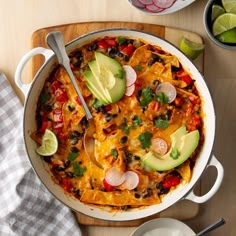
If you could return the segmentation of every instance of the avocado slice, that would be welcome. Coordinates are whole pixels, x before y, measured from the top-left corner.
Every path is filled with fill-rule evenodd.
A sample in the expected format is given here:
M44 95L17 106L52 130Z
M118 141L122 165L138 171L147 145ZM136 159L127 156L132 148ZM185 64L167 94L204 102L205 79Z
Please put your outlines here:
M144 165L148 166L153 169L159 171L164 171L169 170L178 166L188 159L189 157L194 151L198 145L200 136L198 130L194 130L194 131L188 133L185 125L183 125L172 134L171 137L172 144L170 149L168 153L162 156L157 155L157 154L152 151L150 151L141 158L141 159L144 164ZM171 153L173 148L177 150L178 150L179 154L178 158L174 159L171 157Z
M126 82L124 69L122 67L119 62L114 59L107 56L99 52L95 52L95 61L89 63L89 66L97 82L96 86L99 85L99 91L101 91L102 90L105 95L106 99L112 103L116 102L122 98L126 90ZM102 87L103 89L100 88Z
M109 99L108 101L103 91L101 90L99 90L99 86L91 71L86 71L85 73L84 71L84 76L86 80L86 85L94 96L99 100L105 105L110 103Z

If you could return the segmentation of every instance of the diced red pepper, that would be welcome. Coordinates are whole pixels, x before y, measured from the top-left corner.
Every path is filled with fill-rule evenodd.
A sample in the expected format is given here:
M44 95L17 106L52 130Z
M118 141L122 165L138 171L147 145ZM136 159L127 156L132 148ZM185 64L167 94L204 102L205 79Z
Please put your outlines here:
M177 107L181 107L182 105L182 98L178 96L177 96L174 101L175 106Z
M99 40L97 43L97 45L101 48L105 49L109 48L109 44L103 40Z
M65 191L69 191L71 187L71 185L68 179L64 178L63 180L62 178L62 186Z
M56 122L58 123L53 123L53 130L56 135L58 135L62 132L64 125L62 122Z
M103 180L103 184L107 192L108 191L112 191L114 188L115 187L107 183L107 182L104 178Z
M184 81L188 87L191 83L192 81L192 79L188 73L182 69L183 70L178 71L176 75L177 75L178 79Z
M112 110L112 106L111 105L107 105L106 104L105 109L107 112Z
M105 42L110 46L115 47L117 44L115 39L104 39Z
M170 187L178 185L180 183L180 179L176 176L170 176L166 178L163 182L163 188L170 188Z
M199 101L197 97L190 96L188 97L192 104L194 104L194 105L198 103Z
M122 44L118 46L119 51L122 52L122 50L128 45L124 44Z
M53 92L55 96L57 101L63 103L65 103L68 99L68 97L65 91L64 92L59 82L58 81L54 81L51 85L51 89Z
M194 116L193 114L193 122L196 128L198 128L201 124L201 120L199 116L195 114Z
M132 56L133 53L135 49L136 48L132 45L134 44L129 44L121 50L121 52L128 56Z
M78 96L76 96L75 99L76 103L81 106L82 104Z
M59 108L57 108L53 110L53 118L54 122L63 122L62 110Z
M41 133L45 133L46 128L47 130L48 125L48 121L44 121L43 120L42 125L40 129L40 131Z
M153 111L158 111L160 107L160 103L158 101L154 100L152 100L149 104L149 108Z

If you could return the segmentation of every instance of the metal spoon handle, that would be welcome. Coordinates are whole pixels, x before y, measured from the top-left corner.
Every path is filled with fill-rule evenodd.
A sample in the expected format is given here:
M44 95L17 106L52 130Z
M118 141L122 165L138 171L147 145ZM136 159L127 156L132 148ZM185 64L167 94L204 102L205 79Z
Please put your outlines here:
M63 34L59 31L53 31L48 34L46 38L46 41L49 47L53 50L57 57L59 64L63 66L68 74L68 76L69 76L74 88L76 91L84 109L84 112L85 110L87 120L88 120L92 119L92 115L80 91L76 82L72 71L70 67L70 61L65 49L64 39Z
M221 218L214 223L210 225L206 228L197 234L195 235L197 236L201 236L206 234L207 233L208 233L213 230L223 225L224 223L225 225L225 220L222 218Z

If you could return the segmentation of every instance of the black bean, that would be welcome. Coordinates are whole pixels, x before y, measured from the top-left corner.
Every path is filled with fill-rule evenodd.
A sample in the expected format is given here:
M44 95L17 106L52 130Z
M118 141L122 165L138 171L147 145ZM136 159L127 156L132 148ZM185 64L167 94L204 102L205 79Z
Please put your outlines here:
M69 105L67 107L70 112L72 112L75 108L73 106Z
M110 47L112 48L108 48L108 52L109 56L113 58L117 55L118 51L119 50L115 47Z
M119 52L118 51L117 56L122 58L124 55L123 53Z
M79 138L75 137L71 139L71 143L72 145L76 145L78 143L78 139Z
M118 115L119 114L112 114L112 118L116 118Z
M66 169L62 166L55 166L53 169L59 172L64 171Z
M65 168L68 168L70 166L71 162L70 160L65 160L64 164Z
M88 45L87 50L89 51L93 51L97 49L98 47L97 42L93 42L92 44Z
M138 119L138 116L137 115L133 115L131 119L133 120L133 121Z
M45 104L44 104L42 108L42 110L49 112L51 112L53 109L51 105Z
M51 163L51 156L44 156L43 158L45 162L50 163Z
M78 189L74 189L73 192L76 197L80 197L81 195L80 194L80 190Z
M170 190L170 188L163 188L159 190L159 194L162 195L163 194L167 194Z
M156 184L156 188L158 189L162 189L163 188L163 184L164 183L160 182Z
M126 62L128 62L130 58L128 55L124 55L126 56L124 58Z
M132 39L128 39L124 42L128 44L133 44L134 40Z
M139 195L141 194L135 193L134 197L138 199L142 196Z
M111 121L112 117L113 116L109 113L105 115L105 119L107 122Z
M123 136L122 138L121 136L120 143L122 143L123 144L127 142L128 141L128 137L127 136Z
M72 153L78 153L79 151L77 147L73 146L72 146L70 150Z
M141 158L139 156L135 155L134 156L134 160L140 160Z
M74 173L72 172L65 172L66 176L69 178L74 178Z
M181 67L177 67L173 65L171 65L171 71L173 72L177 72L181 70L183 68Z

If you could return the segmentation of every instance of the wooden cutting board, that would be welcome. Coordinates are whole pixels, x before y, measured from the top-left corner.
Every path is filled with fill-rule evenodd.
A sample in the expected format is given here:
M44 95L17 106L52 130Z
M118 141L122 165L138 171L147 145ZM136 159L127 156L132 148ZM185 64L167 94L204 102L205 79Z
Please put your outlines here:
M86 33L101 29L112 28L125 28L136 29L150 33L154 34L167 40L178 47L180 40L184 36L195 42L202 43L203 41L201 36L193 32L185 31L185 30L158 25L141 23L129 22L84 22L80 23L76 23L49 27L37 30L32 34L31 43L31 48L40 47L47 47L45 42L45 38L48 33L52 31L57 30L61 31L64 35L65 43L67 43L72 40ZM166 217L175 218L181 220L186 220L190 219L194 217L198 214L199 210L199 205L187 200L183 200L164 211L153 216L134 221L120 222L106 221L100 220L90 217L84 215L79 213L75 213L75 216L79 224L87 225L110 226L138 226L148 220L159 217ZM44 58L37 56L32 59L31 73L32 71L32 78L44 62ZM194 63L202 73L203 71L203 53ZM200 192L200 182L196 188L195 192L199 194Z

